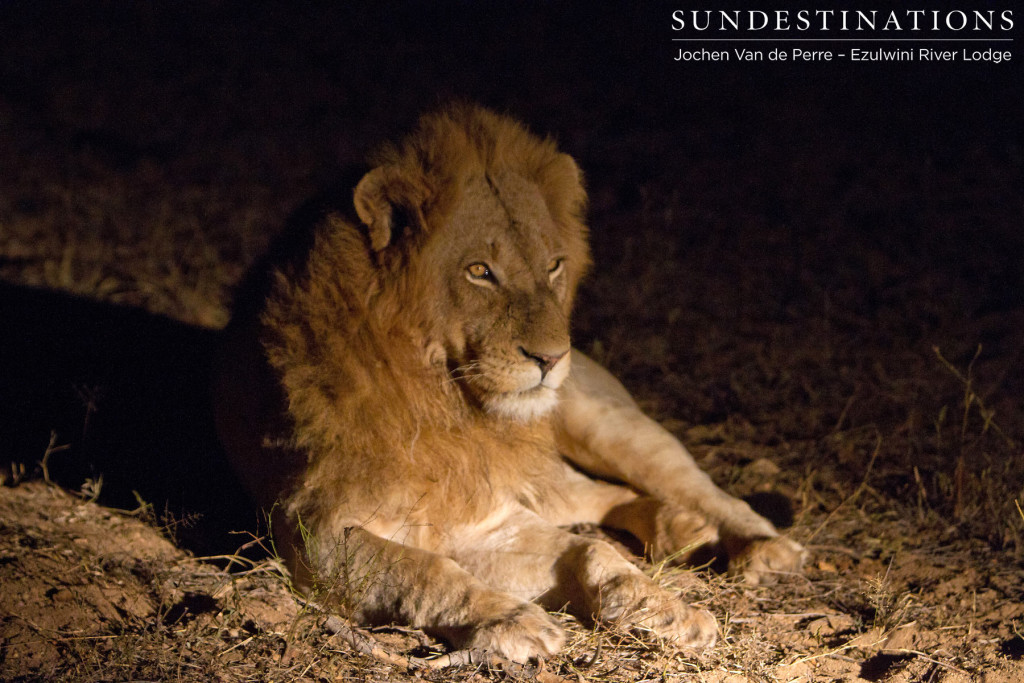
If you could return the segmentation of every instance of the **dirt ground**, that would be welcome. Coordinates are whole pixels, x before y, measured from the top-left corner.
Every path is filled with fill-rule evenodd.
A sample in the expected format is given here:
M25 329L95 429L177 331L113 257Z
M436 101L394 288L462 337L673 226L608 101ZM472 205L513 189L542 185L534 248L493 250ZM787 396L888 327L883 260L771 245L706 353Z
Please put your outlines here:
M1021 60L999 65L677 65L661 10L562 2L489 6L452 2L377 10L357 4L7 3L0 5L0 427L0 681L540 680L545 681L1024 681L1024 158ZM477 661L444 668L441 645L404 628L354 629L301 603L273 558L260 516L241 496L211 436L204 386L208 356L230 314L231 289L295 208L313 194L341 190L367 150L408 128L417 115L456 95L514 113L573 153L588 176L595 269L579 295L574 342L613 369L649 412L684 441L721 487L750 501L812 552L805 574L782 584L750 587L705 567L692 573L644 567L716 615L722 628L719 646L699 655L678 653L562 619L571 634L565 654L536 668Z

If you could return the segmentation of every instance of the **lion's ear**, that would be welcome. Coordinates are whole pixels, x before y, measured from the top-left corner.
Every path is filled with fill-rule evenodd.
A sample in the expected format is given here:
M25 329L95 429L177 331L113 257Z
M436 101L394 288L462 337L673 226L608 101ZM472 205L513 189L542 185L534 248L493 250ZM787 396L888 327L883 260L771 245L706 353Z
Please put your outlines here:
M377 252L383 249L390 243L392 227L392 206L387 194L386 171L384 167L378 167L367 173L356 186L353 199L356 212L360 220L366 225L372 248Z
M401 234L410 229L419 229L425 226L423 207L429 194L426 184L416 175L388 166L380 166L368 172L356 186L353 199L357 215L366 226L372 249L379 252L401 238Z
M550 210L556 217L561 218L566 214L577 219L581 218L586 206L587 198L582 171L572 157L566 154L559 154L544 168L541 186Z

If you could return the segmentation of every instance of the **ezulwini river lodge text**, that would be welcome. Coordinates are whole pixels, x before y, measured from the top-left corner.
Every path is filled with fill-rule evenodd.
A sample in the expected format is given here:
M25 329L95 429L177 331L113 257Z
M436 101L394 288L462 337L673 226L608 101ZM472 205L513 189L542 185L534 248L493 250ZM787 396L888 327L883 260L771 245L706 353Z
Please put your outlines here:
M1012 57L1011 52L992 48L947 50L922 47L914 49L875 48L871 49L853 48L841 50L811 50L802 48L762 50L740 48L727 50L699 49L679 49L674 61L693 62L707 61L724 62L736 61L745 62L772 61L833 61L844 60L862 62L972 62L985 62L994 63L1009 62Z

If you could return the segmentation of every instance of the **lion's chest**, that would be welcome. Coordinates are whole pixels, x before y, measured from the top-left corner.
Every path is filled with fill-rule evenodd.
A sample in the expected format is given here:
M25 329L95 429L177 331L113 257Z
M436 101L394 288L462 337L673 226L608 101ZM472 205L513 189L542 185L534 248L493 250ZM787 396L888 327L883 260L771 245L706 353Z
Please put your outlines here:
M435 449L436 456L421 464L425 475L421 485L424 495L446 506L461 499L471 506L473 501L484 500L497 504L510 500L526 501L535 498L555 476L561 462L550 425L545 419L523 424L492 420L482 420L477 423L439 436Z
M491 515L495 509L513 505L536 508L540 502L558 494L553 489L562 465L550 429L546 423L532 425L532 430L519 425L490 428L485 424L421 434L414 448L398 456L391 466L383 469L373 485L374 495L363 501L363 505L374 505L382 533L397 525L407 527L411 524L437 533L475 523ZM432 545L424 539L423 545Z

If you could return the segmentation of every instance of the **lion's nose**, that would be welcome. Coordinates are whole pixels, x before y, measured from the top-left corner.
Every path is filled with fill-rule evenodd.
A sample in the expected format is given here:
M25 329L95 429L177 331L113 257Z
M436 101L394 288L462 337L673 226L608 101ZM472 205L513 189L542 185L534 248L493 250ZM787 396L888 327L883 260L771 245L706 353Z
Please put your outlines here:
M564 356L568 353L568 349L555 355L529 351L520 345L520 352L527 358L536 363L541 370L543 377L547 375Z

